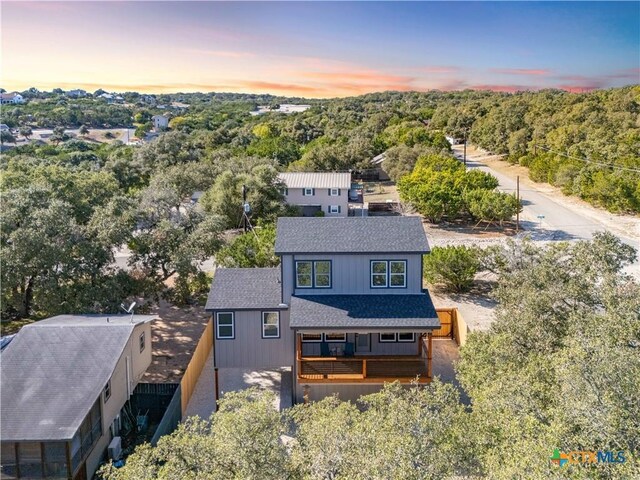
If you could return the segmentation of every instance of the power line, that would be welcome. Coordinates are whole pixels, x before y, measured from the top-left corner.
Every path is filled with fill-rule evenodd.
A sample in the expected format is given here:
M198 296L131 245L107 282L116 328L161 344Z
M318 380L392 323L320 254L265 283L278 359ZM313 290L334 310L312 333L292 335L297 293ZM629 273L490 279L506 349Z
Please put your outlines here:
M616 169L640 173L640 169L636 169L632 168L598 162L585 158L574 157L551 149L547 147L539 145L534 145L534 155L535 153L535 149L539 148L546 151L566 158L580 161L600 166Z

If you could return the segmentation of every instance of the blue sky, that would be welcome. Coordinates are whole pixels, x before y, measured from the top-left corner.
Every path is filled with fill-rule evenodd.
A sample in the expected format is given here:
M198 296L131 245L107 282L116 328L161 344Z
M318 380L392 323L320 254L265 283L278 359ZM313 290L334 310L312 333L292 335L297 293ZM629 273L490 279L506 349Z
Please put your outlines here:
M72 87L149 91L230 91L298 95L316 97L341 96L384 90L487 89L508 91L554 87L577 91L640 83L640 2L181 2L2 2L2 86L7 89Z

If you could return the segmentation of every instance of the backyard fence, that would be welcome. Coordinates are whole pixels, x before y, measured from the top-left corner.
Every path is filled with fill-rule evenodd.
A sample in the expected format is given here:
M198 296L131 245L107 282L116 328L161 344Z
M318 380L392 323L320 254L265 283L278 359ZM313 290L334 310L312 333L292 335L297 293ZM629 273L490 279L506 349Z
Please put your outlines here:
M212 319L210 319L196 347L193 355L189 363L181 381L181 410L183 416L184 414L209 355L211 353L213 344L213 326Z
M467 324L459 310L456 308L437 308L436 311L441 324L440 328L433 331L433 338L453 338L459 346L463 346L466 342L469 329Z
M170 434L176 429L182 417L181 400L181 387L178 385L164 414L151 440L151 445L156 446L158 441L161 436Z

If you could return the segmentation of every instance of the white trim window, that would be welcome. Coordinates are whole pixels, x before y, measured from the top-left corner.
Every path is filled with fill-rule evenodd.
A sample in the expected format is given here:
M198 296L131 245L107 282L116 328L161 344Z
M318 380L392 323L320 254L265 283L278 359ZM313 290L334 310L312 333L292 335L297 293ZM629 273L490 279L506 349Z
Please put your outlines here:
M396 342L397 336L396 338L396 333L380 333L379 336L379 343L391 343Z
M321 342L323 338L323 334L321 333L303 333L302 336L301 341L304 343L317 343Z
M341 207L338 205L330 205L328 208L328 213L333 214L337 214L341 213Z
M406 273L407 265L405 260L399 260L395 261L389 261L389 288L406 288Z
M324 341L327 342L346 342L346 333L325 333L324 336Z
M333 188L329 189L329 196L340 196L340 189L336 188Z
M404 342L411 343L415 342L415 335L416 334L412 333L401 332L397 333L397 341L400 342Z
M235 337L234 312L216 312L216 337L219 339L234 339Z
M313 261L314 273L314 288L331 288L331 261L327 260L323 260L319 261Z
M371 288L387 288L387 261L381 260L379 261L375 260L371 262Z
M312 188L304 188L303 191L303 196L314 196L314 189Z
M262 338L280 338L280 316L278 311L266 311L262 313Z

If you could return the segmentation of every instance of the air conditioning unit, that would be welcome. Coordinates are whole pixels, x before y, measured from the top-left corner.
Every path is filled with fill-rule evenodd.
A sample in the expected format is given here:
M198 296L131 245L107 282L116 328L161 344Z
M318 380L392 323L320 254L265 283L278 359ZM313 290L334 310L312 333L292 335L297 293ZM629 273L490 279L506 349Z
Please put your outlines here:
M108 455L111 460L116 461L120 459L122 455L121 437L116 435L111 441L108 447Z

